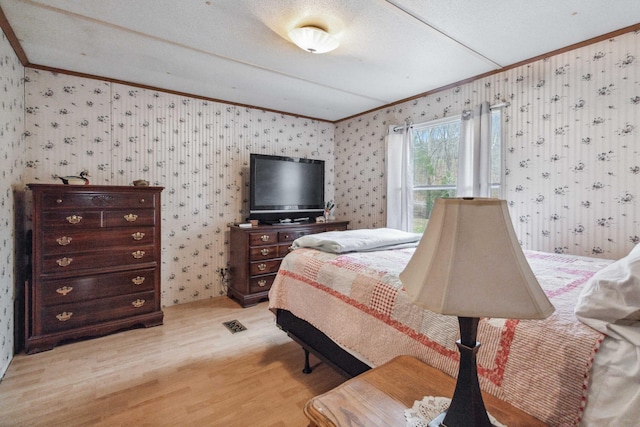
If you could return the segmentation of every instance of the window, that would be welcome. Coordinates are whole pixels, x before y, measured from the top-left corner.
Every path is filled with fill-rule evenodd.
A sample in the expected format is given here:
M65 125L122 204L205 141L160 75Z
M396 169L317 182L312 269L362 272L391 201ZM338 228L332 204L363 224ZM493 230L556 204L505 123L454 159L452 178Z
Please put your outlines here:
M420 233L424 231L436 198L456 196L460 134L461 129L460 116L432 121L421 125L413 125L413 231ZM501 125L501 109L496 109L491 111L491 132L490 177L491 197L499 198L501 194L502 164Z

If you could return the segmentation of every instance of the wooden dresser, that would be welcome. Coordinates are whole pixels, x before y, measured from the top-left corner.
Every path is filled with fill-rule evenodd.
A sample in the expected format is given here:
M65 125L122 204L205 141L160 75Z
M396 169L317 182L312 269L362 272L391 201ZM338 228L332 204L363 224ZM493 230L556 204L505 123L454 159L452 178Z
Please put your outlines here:
M32 195L32 239L31 276L26 285L25 350L28 354L51 349L60 341L90 336L97 336L136 325L153 326L163 324L160 296L160 259L161 255L160 214L160 198L162 187L100 186L29 184Z
M289 247L294 240L301 236L328 231L346 230L349 222L344 220L325 223L291 224L283 225L264 225L248 228L243 228L236 226L230 227L230 254L229 267L230 281L227 296L235 299L244 307L254 305L268 297L269 290L279 268L281 260L289 251Z

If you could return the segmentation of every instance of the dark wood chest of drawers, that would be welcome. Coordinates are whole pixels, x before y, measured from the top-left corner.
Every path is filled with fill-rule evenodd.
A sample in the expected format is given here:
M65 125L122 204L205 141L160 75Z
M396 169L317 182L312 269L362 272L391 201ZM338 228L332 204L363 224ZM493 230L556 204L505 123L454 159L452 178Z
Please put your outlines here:
M47 350L64 340L101 335L137 325L154 326L163 323L160 296L160 201L161 187L142 187L29 184L32 195L32 241L31 274L26 291L25 352L32 353Z
M244 307L254 305L268 297L269 290L279 268L281 260L288 252L292 242L300 236L328 231L346 230L349 222L344 220L326 223L297 224L285 225L267 225L248 228L243 228L236 226L230 227L230 254L229 267L230 281L227 295L231 298L235 299Z

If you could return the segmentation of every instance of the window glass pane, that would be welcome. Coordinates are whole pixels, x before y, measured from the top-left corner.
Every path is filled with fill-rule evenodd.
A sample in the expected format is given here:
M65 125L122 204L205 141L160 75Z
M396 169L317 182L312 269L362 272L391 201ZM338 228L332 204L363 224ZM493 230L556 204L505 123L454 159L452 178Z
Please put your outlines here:
M455 187L450 189L424 190L414 190L413 227L413 231L417 233L422 233L425 231L427 223L434 205L436 198L445 197L455 197L456 193Z
M458 153L458 144L460 136L460 123L458 118L455 122L447 122L414 129L414 186L435 185L455 185L457 177Z
M436 198L443 197L456 197L456 188L460 131L460 117L453 117L433 122L431 124L414 127L413 134L414 177L413 188L414 203L413 210L413 231L421 234L425 230ZM490 197L500 198L501 192L500 188L502 177L501 110L497 109L491 113L491 169L490 176L491 186Z

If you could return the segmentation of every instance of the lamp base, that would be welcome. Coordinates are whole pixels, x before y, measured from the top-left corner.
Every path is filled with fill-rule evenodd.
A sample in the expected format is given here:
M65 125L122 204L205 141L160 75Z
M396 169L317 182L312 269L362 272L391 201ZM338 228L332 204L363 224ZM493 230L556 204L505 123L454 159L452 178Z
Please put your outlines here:
M476 356L480 344L476 341L479 318L465 317L458 317L460 332L460 339L456 343L460 353L459 370L455 390L449 407L446 412L446 418L441 425L449 427L492 427L485 408L478 381Z
M447 414L446 410L440 414L435 418L428 423L428 427L447 427L443 422ZM496 425L492 424L489 425L492 427L497 427Z

